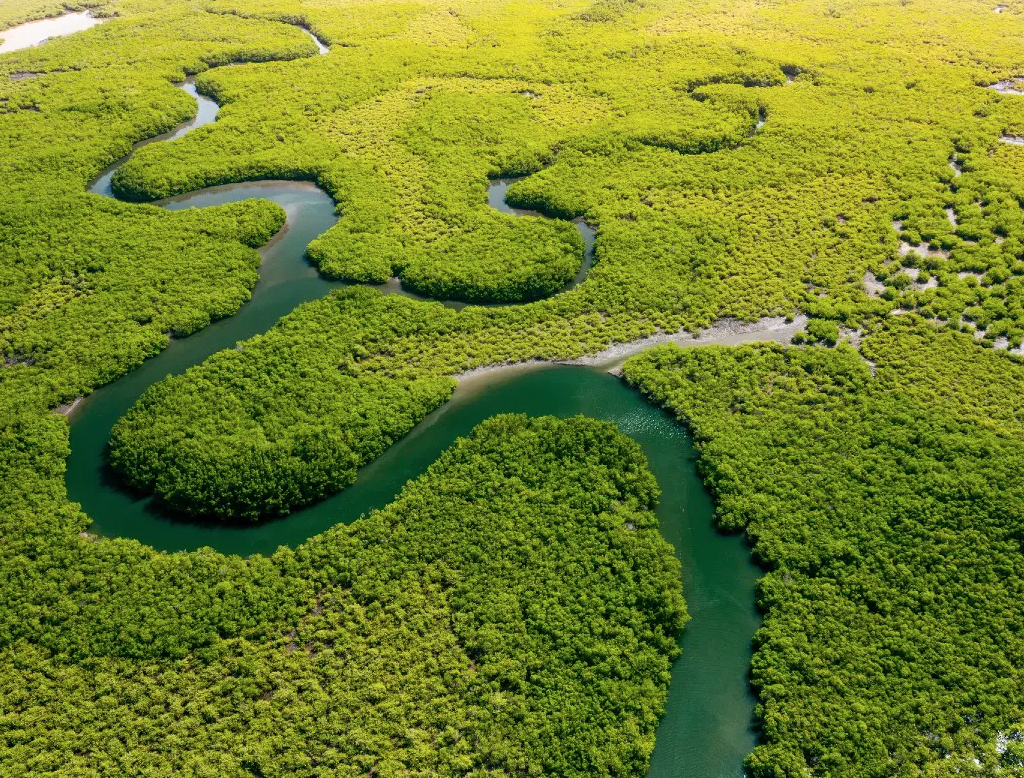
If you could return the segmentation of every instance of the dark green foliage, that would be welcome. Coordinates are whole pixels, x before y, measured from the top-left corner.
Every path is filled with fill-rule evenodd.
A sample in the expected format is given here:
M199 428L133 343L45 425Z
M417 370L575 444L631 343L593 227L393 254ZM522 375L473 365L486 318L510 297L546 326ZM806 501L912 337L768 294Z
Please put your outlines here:
M206 13L162 13L145 25L116 18L88 31L7 56L0 63L0 174L4 184L0 207L0 357L7 365L0 374L1 404L51 405L74 398L126 372L166 346L169 333L185 335L237 310L249 297L260 260L255 250L284 224L284 213L274 204L256 201L174 215L152 207L134 207L84 193L86 183L105 165L130 151L131 142L169 130L194 112L194 101L168 83L219 62L304 56L312 43L293 28L261 22L242 22ZM34 79L11 81L7 72L43 73Z
M351 370L360 361L389 351L412 335L429 339L444 334L445 318L436 316L441 305L423 305L399 296L382 296L374 290L355 288L335 293L321 303L303 306L267 334L246 342L240 350L226 350L181 376L153 385L113 430L109 462L137 488L153 491L168 506L190 514L250 518L281 514L344 488L354 480L356 469L377 456L453 393L456 381L448 376L418 376L410 371L391 376Z
M607 424L580 418L565 421L508 416L491 419L454 446L387 509L318 537L296 550L246 560L207 553L155 555L130 542L75 538L4 557L10 618L0 634L4 659L0 687L5 737L0 745L0 768L5 775L74 774L145 775L294 776L352 775L373 771L395 776L468 774L597 776L640 775L645 771L686 612L680 592L680 567L650 511L658 492L639 447ZM28 508L28 493L4 515ZM47 455L58 468L62 450ZM63 437L55 418L52 441Z
M140 364L142 360L167 346L169 334L186 335L236 311L249 297L249 289L256 283L260 257L253 247L266 242L284 223L284 212L271 202L255 201L171 214L155 208L138 211L112 201L97 213L83 196L66 204L61 213L65 220L33 221L30 209L7 212L19 237L0 246L0 301L0 357L9 361L0 381L13 389L6 396L45 405L76 397ZM76 223L80 228L73 248L64 237L64 231Z
M727 528L745 528L767 573L757 594L766 622L757 636L752 678L761 700L758 710L764 744L747 761L756 778L805 776L808 769L828 776L974 775L995 764L997 738L1022 717L1020 668L1024 667L1024 558L1020 547L1024 513L1024 431L1018 419L1024 392L1024 369L977 348L969 336L937 331L924 321L895 321L868 337L863 350L877 365L874 380L855 350L766 346L684 350L665 345L627 362L625 376L654 399L667 405L691 427L701 452L700 470L716 498L718 521Z
M794 338L794 343L801 343L806 342L815 343L819 343L830 346L835 346L839 338L839 327L835 322L826 320L816 319L811 319L807 324L806 329L806 333L798 333Z

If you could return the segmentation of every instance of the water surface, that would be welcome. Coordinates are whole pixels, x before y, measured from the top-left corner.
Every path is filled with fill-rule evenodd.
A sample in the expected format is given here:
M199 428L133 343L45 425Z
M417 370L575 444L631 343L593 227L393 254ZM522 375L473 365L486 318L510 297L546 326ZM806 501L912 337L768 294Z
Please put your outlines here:
M64 36L88 29L107 20L94 17L88 12L66 13L61 16L30 22L0 31L0 54L20 50L41 44L51 38Z
M73 418L67 480L69 494L96 520L91 530L104 535L133 537L162 550L188 550L206 546L235 554L270 553L280 545L294 546L337 523L351 521L390 502L407 481L420 475L457 437L468 434L476 424L496 414L510 412L567 417L578 413L612 422L641 445L663 493L656 511L664 537L673 545L684 569L684 594L692 617L682 639L683 655L674 667L666 713L659 727L649 778L740 778L743 758L756 745L751 723L754 701L747 682L752 636L759 623L752 596L758 574L741 537L721 535L713 529L713 505L696 472L693 447L682 427L616 378L593 368L553 366L487 374L462 383L450 403L435 411L381 457L360 470L356 484L340 494L285 518L253 526L187 523L166 518L148 508L148 501L131 496L103 477L102 451L111 426L124 410L118 403L118 382L92 396Z
M583 218L577 218L572 221L584 243L584 257L580 268L572 279L571 278L558 292L568 291L584 281L595 260L596 232ZM547 218L544 214L536 211L516 208L509 205L505 200L509 186L523 177L507 177L490 180L487 192L489 206L501 212L515 216L535 216Z
M102 170L99 175L88 187L88 191L108 197L114 197L112 186L112 178L117 169L124 165L136 150L152 143L177 139L196 128L214 122L220 107L211 99L199 93L195 87L194 78L190 76L184 82L174 85L195 98L198 106L196 116L166 133L134 143L131 152Z
M305 34L313 40L317 47L319 56L328 54L330 50L328 46L311 31L307 28L299 26L299 29Z
M271 553L280 545L294 546L338 523L349 522L390 502L407 481L418 476L457 438L488 417L505 412L566 416L580 413L613 422L641 444L664 493L656 512L664 535L675 548L684 568L684 592L692 617L683 638L684 655L675 666L666 715L660 724L650 777L739 778L743 758L756 744L750 726L754 702L747 683L751 638L759 622L753 606L754 585L758 575L740 538L721 536L712 527L712 504L695 471L692 446L681 427L614 377L596 368L556 366L492 372L463 381L451 401L431 414L378 459L361 469L355 484L338 495L282 519L258 524L232 525L183 521L155 509L150 499L127 491L105 463L110 429L152 383L202 362L211 354L268 329L300 303L319 298L342 283L325 281L305 258L305 246L337 219L332 199L311 183L270 181L217 187L160 202L165 208L203 207L255 197L269 197L286 209L289 225L262 249L261 275L251 300L236 315L214 323L188 338L172 341L169 347L134 371L86 397L69 417L71 452L65 476L69 497L94 519L91 531L109 537L131 537L164 551L190 550L208 546L233 554Z

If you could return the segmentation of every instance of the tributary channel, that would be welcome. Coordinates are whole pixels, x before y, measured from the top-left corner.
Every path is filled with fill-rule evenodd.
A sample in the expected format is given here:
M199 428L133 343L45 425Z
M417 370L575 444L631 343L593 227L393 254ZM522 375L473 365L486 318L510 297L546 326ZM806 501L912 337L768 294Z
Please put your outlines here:
M563 417L578 414L614 422L642 446L663 493L657 511L663 534L674 547L684 569L684 593L692 617L682 639L683 655L675 665L666 713L660 725L649 774L650 778L740 778L743 758L756 744L751 724L754 701L747 682L752 637L760 622L754 607L754 587L759 574L741 537L724 536L713 529L713 505L696 472L693 446L681 426L618 379L597 368L573 366L526 367L485 373L462 381L453 398L379 458L362 469L355 484L340 494L282 519L246 526L191 522L161 514L147 500L122 489L104 461L111 427L152 383L202 362L211 354L268 329L300 303L320 298L341 283L324 281L305 258L305 245L336 221L333 201L312 183L270 181L215 187L157 203L169 209L209 206L254 197L268 198L286 209L289 224L262 250L261 278L250 301L236 315L214 323L190 337L172 341L167 349L128 375L94 392L70 413L72 451L66 477L68 493L95 520L90 530L102 536L131 537L167 552L208 546L230 554L270 553L280 545L295 546L336 523L349 522L390 502L408 480L417 477L457 438L494 414L512 412ZM158 140L170 139L216 118L216 105L196 93L190 82L183 85L200 103L198 118ZM582 281L593 257L594 232L585 224L577 224L587 244L587 260L571 286ZM503 202L508 181L495 181L489 191L490 205L518 215ZM110 175L123 160L106 170L90 190L110 197ZM381 288L386 293L405 293L394 282Z

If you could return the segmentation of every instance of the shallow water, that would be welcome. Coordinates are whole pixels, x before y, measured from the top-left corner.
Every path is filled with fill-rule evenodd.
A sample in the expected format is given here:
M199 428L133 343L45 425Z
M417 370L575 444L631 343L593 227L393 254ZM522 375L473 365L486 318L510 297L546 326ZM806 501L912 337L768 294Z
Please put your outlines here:
M94 17L88 12L66 13L61 16L27 23L0 31L0 54L19 50L38 45L54 37L60 37L88 29L107 20Z
M304 27L298 28L305 34L311 38L318 48L318 52L320 55L324 55L328 54L330 50L329 46L322 41L311 31Z
M584 243L584 258L580 268L572 279L563 286L560 292L568 291L584 281L595 260L596 237L596 231L580 217L572 221ZM507 204L505 200L509 186L521 177L490 179L487 192L489 206L501 212L516 216L545 216L539 212L515 208Z

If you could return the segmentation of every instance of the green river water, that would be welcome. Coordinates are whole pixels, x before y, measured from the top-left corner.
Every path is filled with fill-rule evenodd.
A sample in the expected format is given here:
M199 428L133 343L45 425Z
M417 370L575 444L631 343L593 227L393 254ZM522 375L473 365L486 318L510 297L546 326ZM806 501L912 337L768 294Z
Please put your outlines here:
M723 536L712 527L713 505L696 472L693 447L682 428L663 412L651 406L619 379L593 368L556 366L489 373L463 383L450 402L433 413L381 457L361 470L356 484L339 495L282 519L253 526L230 526L179 522L147 510L146 503L117 488L105 471L102 454L106 439L122 408L104 401L126 399L117 383L97 393L74 415L68 491L96 521L92 529L100 534L133 537L165 550L192 549L208 545L230 554L270 553L279 545L294 546L338 522L348 522L391 501L406 482L422 473L453 441L490 416L504 412L565 416L580 414L611 421L642 446L663 493L656 510L664 537L673 545L684 569L684 592L692 618L681 641L683 654L674 667L666 714L659 727L650 778L738 778L743 758L756 743L750 724L754 702L747 683L752 636L760 622L752 601L758 574L741 537Z
M261 278L250 301L238 313L184 339L172 341L169 348L128 375L83 399L71 414L71 450L66 479L68 493L94 520L91 530L99 535L134 538L167 552L208 546L230 554L270 553L280 545L295 546L338 522L350 522L391 501L407 481L418 476L457 438L491 415L508 412L563 416L581 414L615 423L642 446L663 493L657 511L663 534L674 547L684 570L684 593L692 618L681 641L683 653L674 668L666 713L660 725L649 774L650 778L740 778L743 758L757 742L751 725L754 701L747 682L752 637L760 622L754 606L754 587L759 574L741 537L724 536L713 529L713 505L696 472L693 445L681 427L618 379L596 368L560 366L518 368L487 373L462 381L451 401L428 417L377 460L362 469L356 483L341 494L279 520L241 526L184 521L155 510L148 500L124 490L104 462L111 427L152 383L203 361L211 354L267 329L300 303L319 298L341 283L326 282L305 259L305 245L336 220L332 200L311 183L270 181L219 187L161 202L166 208L202 207L260 196L279 203L288 213L288 226L262 250ZM574 284L582 280L593 254L593 232L584 224L577 225L587 242L588 260ZM489 202L509 213L502 199L507 181L493 184ZM93 192L109 195L110 169L94 184ZM396 282L380 287L384 293L404 293Z

